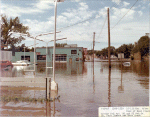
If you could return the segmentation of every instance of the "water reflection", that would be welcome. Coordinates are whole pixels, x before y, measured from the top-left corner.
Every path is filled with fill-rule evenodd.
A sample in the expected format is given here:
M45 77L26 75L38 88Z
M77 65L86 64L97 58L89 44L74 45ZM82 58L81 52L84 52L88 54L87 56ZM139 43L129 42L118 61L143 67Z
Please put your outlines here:
M149 82L148 77L146 72L142 71L137 71L143 69L148 69L146 63L142 62L137 65L132 61L130 67L125 67L119 62L112 62L112 67L108 68L108 62L87 62L83 63L71 63L73 64L65 63L57 63L56 68L56 81L58 84L58 93L54 97L51 92L51 97L55 100L52 102L43 101L41 102L20 102L22 101L14 102L1 102L1 112L3 116L7 114L11 116L15 113L18 117L21 113L27 116L98 116L97 111L98 107L104 107L109 106L107 107L120 106L144 106L148 105L149 97L149 86L148 88ZM22 87L1 87L1 96L3 95L15 97L16 96L23 98L24 97L28 97L33 99L44 98L45 100L45 86L42 90L38 87ZM28 69L32 70L34 68L31 66L24 68L14 68L4 72L8 73L6 72L14 73L10 75L17 77L20 76L28 80L33 80L27 77L32 77L34 76L33 72L25 72L24 69L28 70ZM36 80L40 77L45 78L45 63L37 64L36 71ZM50 67L48 70L48 76L52 76L52 70ZM48 67L53 66L49 63ZM58 99L58 95L61 97Z
M111 68L109 68L108 79L108 107L111 107Z
M124 87L122 83L122 75L123 77L122 68L123 66L121 62L121 83L119 87L118 85L118 91L119 93L123 93L124 91Z
M94 71L94 60L93 62L93 93L95 93L95 84L94 80L95 76Z
M68 75L70 76L71 75L76 75L85 74L87 72L87 68L85 67L84 62L79 63L73 62L72 64L68 63L55 63L55 71L56 69L55 73L57 74ZM37 73L38 75L43 74L47 73L46 72L46 67L44 63L40 63L39 65L38 63L37 69ZM51 68L48 68L48 76L51 76L53 72ZM48 67L52 67L52 63L48 63Z
M0 68L0 77L12 77L12 67L8 67L6 68Z

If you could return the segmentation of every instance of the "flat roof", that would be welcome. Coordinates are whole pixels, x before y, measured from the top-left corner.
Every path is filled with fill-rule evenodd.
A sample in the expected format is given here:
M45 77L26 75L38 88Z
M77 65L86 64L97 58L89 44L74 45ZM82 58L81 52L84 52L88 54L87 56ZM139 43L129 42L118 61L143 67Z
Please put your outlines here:
M58 48L62 48L60 49L65 48L63 49L70 48L84 48L82 47L55 47ZM37 47L35 48L38 49L47 48L45 47ZM53 46L51 47L47 47L48 48L53 48Z

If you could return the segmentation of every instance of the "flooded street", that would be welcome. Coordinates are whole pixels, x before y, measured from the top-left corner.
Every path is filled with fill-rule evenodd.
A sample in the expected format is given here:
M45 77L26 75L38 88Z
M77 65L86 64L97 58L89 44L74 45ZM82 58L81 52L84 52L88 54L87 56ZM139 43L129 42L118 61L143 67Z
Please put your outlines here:
M149 62L132 61L130 66L126 67L121 64L121 62L111 62L112 66L109 70L107 62L91 62L71 63L73 64L65 63L56 63L56 76L55 80L58 84L58 92L59 98L51 102L47 102L41 99L45 99L45 85L44 85L46 74L45 63L37 64L36 70L35 77L33 72L27 71L24 70L33 70L34 66L31 65L26 67L16 67L5 69L1 69L1 74L0 72L1 77L0 82L1 80L1 97L4 98L9 97L13 97L17 96L23 100L10 101L12 100L6 101L1 99L0 106L1 104L0 110L1 116L54 116L98 116L98 107L105 107L128 106L149 106ZM44 79L40 81L42 86L34 86L29 85L29 87L23 86L19 86L20 81L21 79L26 80L30 83L35 79L37 80L42 78ZM3 80L9 79L13 79L15 78L21 78L16 81L11 80L10 84L11 86L5 86ZM52 71L51 67L48 70L48 77L52 77ZM11 84L15 83L17 87L11 85ZM32 101L33 98L38 100ZM48 66L50 67L53 65L49 64Z

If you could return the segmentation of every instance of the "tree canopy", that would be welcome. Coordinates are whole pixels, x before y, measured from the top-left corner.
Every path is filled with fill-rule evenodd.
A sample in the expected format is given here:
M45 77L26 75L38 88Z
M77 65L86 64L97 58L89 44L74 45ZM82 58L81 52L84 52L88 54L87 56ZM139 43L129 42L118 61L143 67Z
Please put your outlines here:
M25 34L29 34L29 32L27 32L29 28L27 26L23 26L22 22L21 24L19 18L17 17L13 19L13 18L8 19L6 16L1 15L2 22L1 23L1 30L2 28L1 34L2 38L3 36L2 40L4 44L13 48L14 46L15 48L15 44L17 44L21 43L22 40L26 40L25 39L24 37L20 35L19 37L12 37L12 33L11 32L21 33Z
M98 56L103 55L104 56L108 56L108 47L101 50L102 51L97 51L96 55ZM112 55L116 55L116 52L115 47L111 46L110 47L110 54Z
M122 45L118 48L116 50L117 54L120 53L124 53L124 57L127 58L129 58L131 54L132 50L134 47L134 45L132 44L124 44Z
M138 41L138 42L134 49L133 48L133 53L140 52L142 57L143 56L144 56L148 54L149 52L149 44L150 38L147 36L142 36Z

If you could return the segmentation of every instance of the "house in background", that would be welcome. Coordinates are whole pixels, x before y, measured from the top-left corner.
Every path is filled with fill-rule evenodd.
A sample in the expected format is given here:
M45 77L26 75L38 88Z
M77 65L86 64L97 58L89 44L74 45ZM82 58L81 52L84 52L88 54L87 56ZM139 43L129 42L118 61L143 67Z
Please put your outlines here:
M118 53L118 59L124 59L124 53Z

